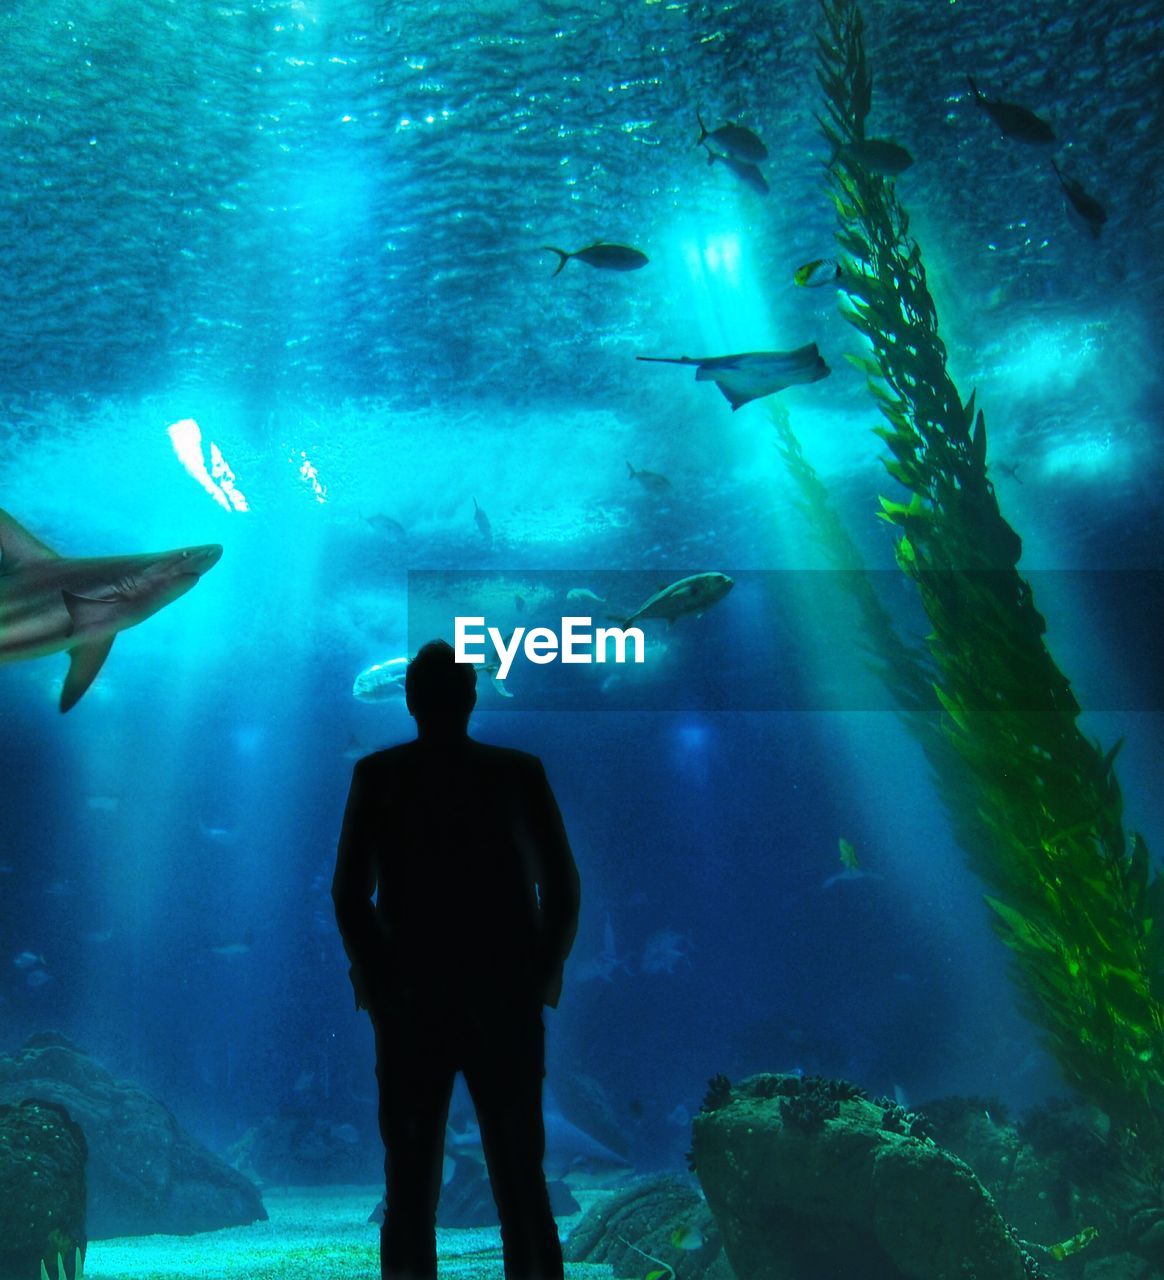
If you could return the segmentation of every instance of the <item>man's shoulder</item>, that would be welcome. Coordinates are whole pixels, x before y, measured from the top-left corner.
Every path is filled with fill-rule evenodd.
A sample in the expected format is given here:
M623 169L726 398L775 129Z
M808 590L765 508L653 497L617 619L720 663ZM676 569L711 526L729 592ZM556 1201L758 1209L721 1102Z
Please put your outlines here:
M480 742L474 739L472 743L472 749L480 759L496 767L521 772L535 772L542 769L542 762L536 755L519 749Z
M410 749L415 745L411 742L406 742L372 752L362 757L356 762L355 771L359 773L371 773L389 770L402 764L407 758Z

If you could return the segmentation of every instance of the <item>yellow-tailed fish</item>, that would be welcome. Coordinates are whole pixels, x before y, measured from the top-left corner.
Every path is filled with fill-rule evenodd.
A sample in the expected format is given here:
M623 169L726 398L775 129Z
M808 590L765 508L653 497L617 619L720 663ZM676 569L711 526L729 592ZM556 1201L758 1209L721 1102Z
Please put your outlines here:
M797 268L794 274L794 282L801 287L818 287L837 281L844 274L842 264L833 258L825 258L810 261Z
M670 1241L673 1246L684 1251L695 1251L701 1248L704 1242L702 1235L697 1227L690 1225L678 1226L671 1234Z

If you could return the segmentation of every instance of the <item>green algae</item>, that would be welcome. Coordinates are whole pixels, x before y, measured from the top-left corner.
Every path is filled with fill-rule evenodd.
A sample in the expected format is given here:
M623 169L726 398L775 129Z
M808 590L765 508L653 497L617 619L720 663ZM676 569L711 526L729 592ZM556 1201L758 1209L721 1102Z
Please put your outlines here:
M837 240L853 262L845 280L842 313L867 340L869 350L853 357L888 424L876 430L890 456L883 463L905 495L882 498L880 516L898 529L897 562L916 585L932 628L928 641L943 736L955 755L962 778L952 779L945 760L938 782L971 865L991 890L987 898L998 934L1013 953L1028 1012L1039 1023L1067 1081L1120 1122L1157 1167L1164 1165L1164 1125L1156 1109L1164 1098L1164 887L1141 837L1125 834L1114 756L1079 732L1080 706L1043 640L1046 627L1028 583L1017 570L1022 541L1001 514L987 471L987 432L973 394L964 402L950 377L922 259L892 180L869 172L844 156L844 144L863 139L873 99L860 11L850 0L822 0L825 34L819 37L818 76L826 98L820 125L830 147L829 192L838 217Z

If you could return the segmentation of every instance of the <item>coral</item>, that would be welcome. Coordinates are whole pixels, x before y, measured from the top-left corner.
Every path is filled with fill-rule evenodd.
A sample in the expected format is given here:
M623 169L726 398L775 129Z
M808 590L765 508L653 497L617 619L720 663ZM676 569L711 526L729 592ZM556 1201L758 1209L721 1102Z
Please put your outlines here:
M885 470L908 491L906 501L881 499L882 517L898 530L897 562L917 586L931 625L929 642L944 734L956 753L962 778L943 789L960 843L992 893L987 899L1000 937L1015 955L1026 1001L1068 1081L1147 1144L1164 1168L1164 907L1164 878L1150 870L1146 844L1124 833L1114 755L1083 737L1077 725L1080 708L1044 642L1045 625L1028 582L1017 571L1022 542L1001 514L987 471L987 431L973 394L963 402L950 376L922 261L892 180L862 169L844 145L862 140L872 104L872 78L866 65L861 14L853 0L822 0L827 33L820 41L819 77L827 97L821 126L833 152L829 191L838 215L837 239L853 265L844 282L844 315L869 341L871 352L849 358L864 373L888 425L876 430L891 454Z
M887 1098L875 1099L875 1105L882 1109L881 1125L884 1130L920 1140L933 1139L934 1126L924 1114L910 1112L895 1101Z
M731 1100L732 1088L730 1080L724 1074L717 1074L708 1080L708 1089L701 1106L701 1111L713 1111L728 1104Z

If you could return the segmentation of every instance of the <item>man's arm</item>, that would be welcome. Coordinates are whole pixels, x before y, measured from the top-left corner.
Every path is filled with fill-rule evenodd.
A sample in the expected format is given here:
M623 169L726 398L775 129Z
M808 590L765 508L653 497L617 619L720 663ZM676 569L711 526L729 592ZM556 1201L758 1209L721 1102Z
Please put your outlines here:
M537 863L537 879L540 909L544 989L543 1003L556 1008L561 994L564 964L573 944L577 930L580 901L580 878L569 844L561 814L540 761L538 761L532 778L531 817L532 834Z
M372 808L369 797L365 761L358 761L355 767L339 840L337 860L332 886L336 917L346 953L351 963L350 976L355 992L357 1008L369 1006L370 983L374 983L382 951L379 927L372 899L376 884L372 853Z

